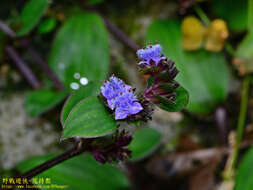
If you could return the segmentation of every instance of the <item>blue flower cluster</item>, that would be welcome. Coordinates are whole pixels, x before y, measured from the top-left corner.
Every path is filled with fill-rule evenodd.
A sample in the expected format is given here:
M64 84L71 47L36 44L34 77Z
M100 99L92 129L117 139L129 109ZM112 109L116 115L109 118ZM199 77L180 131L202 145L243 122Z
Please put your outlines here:
M107 82L106 80L104 84L101 88L101 91L102 95L106 98L107 102L108 105L111 110L115 110L115 119L118 120L124 119L131 115L133 115L139 113L143 108L141 104L138 101L133 91L131 86L127 85L121 80L114 76L112 76Z
M177 75L179 72L175 66L175 64L172 60L168 59L162 55L162 50L161 45L158 44L154 45L150 45L145 48L146 49L141 49L137 51L137 55L141 60L139 63L140 71L144 74L149 74L153 82L146 87L144 94L144 98L150 102L154 104L162 104L161 99L163 98L170 102L174 103L175 99L175 89L178 88L179 84L174 80Z
M150 45L148 46L144 49L139 49L137 52L137 56L143 61L141 61L137 64L145 66L151 66L152 62L152 60L155 64L157 66L160 61L165 60L166 60L166 57L162 56L162 49L160 45L158 44L154 45Z

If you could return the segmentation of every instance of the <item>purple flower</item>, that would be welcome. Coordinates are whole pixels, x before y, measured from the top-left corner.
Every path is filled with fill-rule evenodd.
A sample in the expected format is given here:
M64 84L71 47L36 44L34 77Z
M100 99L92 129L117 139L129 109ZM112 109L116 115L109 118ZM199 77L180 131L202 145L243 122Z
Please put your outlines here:
M131 87L132 86L127 85L121 80L113 76L109 78L109 80L105 82L103 86L101 87L101 91L102 95L106 98L107 102L108 105L111 110L115 110L115 119L118 120L127 118L128 116L136 114L140 112L143 108L139 102L138 101Z
M131 86L127 85L121 80L113 76L111 77L110 78L108 82L107 80L101 88L101 92L102 94L107 100L108 105L112 110L115 109L115 104L116 98L122 94L131 90Z
M146 49L141 49L137 51L137 55L142 60L139 64L141 73L150 75L149 82L145 90L144 94L144 98L149 102L155 104L161 104L164 98L169 101L173 103L175 102L175 90L180 85L174 80L178 73L179 72L175 66L175 63L171 60L167 59L166 57L162 56L162 51L161 46L158 44L151 46L147 46Z
M115 102L116 107L115 114L115 119L118 120L126 118L127 116L136 114L140 112L143 108L139 102L137 102L136 96L132 93L134 92L126 92L117 98Z
M158 44L154 45L150 45L148 46L144 49L140 49L137 51L137 55L142 61L139 62L139 65L148 66L150 66L152 64L152 60L154 62L156 66L157 66L159 62L166 59L166 57L162 56L162 49L160 45Z

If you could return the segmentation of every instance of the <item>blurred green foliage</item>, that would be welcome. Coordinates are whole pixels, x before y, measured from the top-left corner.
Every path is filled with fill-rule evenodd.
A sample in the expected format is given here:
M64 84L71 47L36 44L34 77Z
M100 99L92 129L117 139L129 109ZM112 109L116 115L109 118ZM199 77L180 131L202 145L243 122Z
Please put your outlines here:
M93 5L103 2L105 0L89 0L89 4L92 5Z
M65 90L57 92L50 89L41 89L30 92L27 96L24 105L26 110L29 115L33 117L38 116L38 115L43 113L53 107L57 104L61 102L66 96L67 95L67 91Z
M245 155L240 164L236 175L235 182L235 190L249 190L253 189L253 176L252 172L253 166L253 148L251 148Z
M253 72L253 36L252 32L249 32L244 38L239 45L236 51L235 55L236 59L234 60L234 64L236 65L239 70L240 74L243 75L248 74Z
M58 21L54 18L47 18L45 19L39 23L37 31L39 32L37 33L44 34L51 32L54 28L55 29L57 22Z
M246 0L213 0L211 6L212 6L212 10L221 18L222 18L227 22L229 29L237 31L241 31L246 29L248 25L248 1Z
M26 35L39 23L40 19L43 15L46 9L49 4L49 1L47 0L31 0L27 2L23 10L22 10L20 18L22 26L21 30L17 32L17 35L20 36Z
M138 161L144 158L145 158L155 151L156 149L160 144L162 136L162 134L158 131L155 129L146 127L138 130L134 133L132 142L130 144L128 147L132 152L131 159L133 161Z

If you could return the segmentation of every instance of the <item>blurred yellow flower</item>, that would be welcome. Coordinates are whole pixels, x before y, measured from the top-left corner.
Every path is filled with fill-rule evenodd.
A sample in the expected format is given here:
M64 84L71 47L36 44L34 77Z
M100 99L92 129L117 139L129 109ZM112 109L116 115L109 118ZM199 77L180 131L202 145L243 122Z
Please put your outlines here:
M207 32L206 37L205 49L211 51L220 51L223 49L225 41L228 38L229 34L227 27L227 26L224 20L220 19L214 19L211 24L208 28Z
M205 34L205 30L206 30L202 23L201 24L200 20L195 17L191 16L189 16L184 19L181 26L183 37L182 45L185 50L195 50L199 49L202 45L203 39Z
M223 49L225 42L229 35L228 29L225 21L221 19L216 19L211 22L210 26L205 27L198 18L191 16L189 16L185 18L184 19L181 26L182 36L183 34L182 45L183 49L188 50L195 50L200 49L203 45L206 50L211 51L220 51Z

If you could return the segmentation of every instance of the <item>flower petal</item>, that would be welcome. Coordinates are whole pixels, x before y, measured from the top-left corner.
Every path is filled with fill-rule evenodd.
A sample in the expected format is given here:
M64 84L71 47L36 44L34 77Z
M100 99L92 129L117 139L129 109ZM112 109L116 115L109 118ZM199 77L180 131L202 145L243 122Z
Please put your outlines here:
M143 108L140 103L136 102L135 102L130 106L129 113L129 114L133 115L131 114L136 114L140 112L142 109L143 111Z
M115 113L115 120L118 120L125 119L128 115L126 111L121 109L122 108L116 108Z

